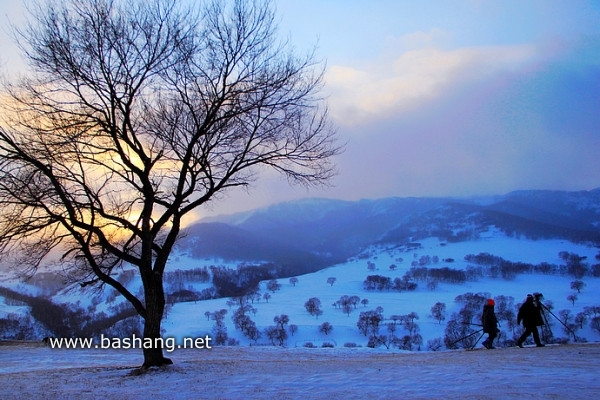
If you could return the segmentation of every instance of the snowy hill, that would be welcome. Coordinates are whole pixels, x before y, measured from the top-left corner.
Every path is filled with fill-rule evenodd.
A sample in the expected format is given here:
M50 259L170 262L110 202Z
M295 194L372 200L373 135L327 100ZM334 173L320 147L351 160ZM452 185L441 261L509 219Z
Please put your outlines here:
M176 364L138 376L132 374L142 361L141 349L53 349L42 344L39 338L56 333L60 323L70 319L87 321L77 334L98 338L98 332L115 338L139 333L139 320L112 289L93 293L74 286L65 287L59 275L48 272L26 281L13 278L4 270L0 287L0 317L3 340L16 332L29 334L34 342L0 341L0 397L4 399L55 397L147 398L150 390L153 396L186 399L201 396L209 398L396 398L400 395L415 398L517 398L526 397L593 398L600 390L595 371L600 358L600 273L597 245L589 241L571 241L574 225L556 224L544 235L538 236L541 221L553 212L587 217L592 222L576 232L595 232L597 201L581 202L567 210L555 205L531 218L516 215L524 207L495 201L447 204L444 200L412 200L403 205L419 212L386 218L400 201L368 202L368 206L344 202L362 222L355 222L330 201L314 219L327 222L324 232L290 246L294 235L286 237L282 226L295 226L304 233L315 221L303 221L302 205L287 221L286 212L246 215L235 223L211 222L222 231L219 241L238 235L230 250L247 238L248 228L261 226L265 233L246 243L249 256L257 262L198 257L192 250L203 238L189 239L170 260L165 281L170 303L163 323L164 335L180 345L186 338L212 337L212 349L176 349L166 353ZM256 291L233 297L218 297L214 274L234 271L236 280L282 272L273 266L289 251L295 260L315 256L320 263L326 259L317 244L339 236L341 227L349 234L333 248L355 249L351 257L310 272L260 280ZM548 347L519 349L513 345L522 328L514 324L514 313L527 293L543 292L552 337L546 337ZM460 317L477 324L482 303L488 297L495 297L499 315L502 307L513 311L512 318L500 318L500 333L495 350L482 349L479 326L462 324L457 336L448 329ZM377 341L360 331L361 312L381 316ZM520 224L491 224L482 208L494 206L493 213L513 214ZM250 337L234 319L241 305L260 337ZM135 293L140 287L139 277L126 268L117 278ZM320 299L320 313L309 313L306 304L310 298ZM268 337L279 322L284 325L287 338ZM444 304L443 318L433 318L432 309L437 304ZM358 299L344 308L342 299ZM214 345L220 334L226 345ZM269 240L273 232L279 232L278 241ZM574 280L582 283L580 293L573 285ZM351 235L369 225L364 234ZM279 254L269 246L279 243ZM272 215L270 228L265 216ZM211 226L205 223L196 233Z
M250 212L208 219L190 227L186 236L180 243L181 249L192 249L197 257L220 257L226 259L253 261L258 257L262 260L279 261L267 249L269 243L273 243L317 256L316 267L339 263L372 245L381 244L401 244L429 237L435 237L452 242L477 239L480 231L486 231L488 226L493 225L508 235L539 239L564 239L577 242L591 242L600 243L600 189L590 191L572 192L548 191L520 191L490 198L390 198L352 202L335 200L313 199L283 203ZM214 221L232 227L231 236L222 230L219 234L219 243L244 243L254 241L258 236L265 245L249 254L246 246L241 246L237 252L229 246L223 250L206 236L210 235L203 226Z
M274 292L267 290L267 281L260 283L260 294L270 293L268 304L264 299L251 303L254 310L250 316L261 330L274 324L273 318L282 314L289 315L290 323L297 326L297 331L286 340L287 347L304 346L311 343L317 347L329 342L338 348L350 343L366 347L368 340L356 327L360 312L382 307L384 317L416 313L419 318L417 322L424 343L412 349L427 350L427 341L443 337L446 322L454 312L460 311L462 305L454 301L456 297L465 293L482 293L487 297L507 296L514 298L514 306L523 301L527 293L542 292L546 301L554 306L553 313L558 316L559 310L569 310L572 317L586 308L600 305L600 278L591 276L582 278L586 285L574 304L566 298L575 291L569 286L575 279L569 275L525 273L510 279L483 277L457 284L441 283L431 290L421 281L415 291L382 290L366 290L363 283L368 275L389 276L392 280L403 277L412 267L414 261L427 257L453 261L429 265L430 268L447 266L459 270L466 270L470 264L464 257L470 254L489 253L509 261L526 263L560 265L565 263L558 257L561 251L578 254L594 261L598 248L561 240L534 240L510 238L496 230L491 230L475 241L452 243L441 242L436 237L421 241L418 247L373 247L361 257L309 274L298 276L298 282L294 285L286 278L279 279L280 289ZM256 344L234 327L232 319L235 308L227 304L229 299L217 299L174 304L164 324L167 335L181 339L185 336L200 336L213 333L215 321L205 316L206 312L212 313L224 309L228 311L224 320L228 335L244 345ZM348 313L333 304L345 295L369 300L366 305L359 304ZM309 315L304 305L312 297L320 298L323 313L317 317ZM430 317L432 306L437 302L446 303L446 321L439 322ZM587 326L576 333L590 341L600 341L600 332ZM558 320L548 313L548 318L556 337L569 337ZM328 335L318 331L322 322L329 322L334 328ZM501 328L509 339L513 331L501 320ZM271 344L264 336L257 344ZM399 327L397 335L408 334ZM333 285L328 283L328 278L335 278ZM385 333L383 325L380 332Z
M598 244L593 240L599 228L600 190L588 192L518 192L490 199L389 199L346 202L331 200L310 200L281 204L265 209L192 226L169 263L165 277L169 307L163 325L165 336L177 338L222 334L225 344L268 345L280 342L268 337L267 330L276 325L274 318L284 315L287 337L280 343L287 347L364 347L368 345L423 351L445 349L449 323L465 310L470 312L466 322L477 323L482 301L491 296L512 313L502 317L499 344L509 346L522 328L514 326L514 312L527 293L542 292L552 314L547 314L554 341L599 341L600 320L595 310L600 306ZM139 321L126 302L109 287L101 292L84 291L76 285L65 286L60 275L46 273L24 282L3 271L0 286L0 337L5 339L108 334L120 336L139 331ZM405 341L369 343L370 334L362 333L358 323L362 312L375 312L380 320L378 334ZM241 303L246 309L243 314L253 323L259 335L249 335L233 320ZM117 278L134 293L140 293L140 280L132 270L124 269ZM305 303L312 298L320 300L320 313L308 313ZM571 271L566 255L575 255L583 271ZM442 304L445 310L439 319L431 317L433 305ZM459 334L467 334L478 329L475 325L461 327ZM209 258L203 257L203 248L218 248ZM571 286L576 279L584 284L580 293ZM457 342L457 347L470 347L473 342ZM280 288L268 289L272 278ZM320 330L325 322L329 324L325 333ZM248 291L257 282L256 291ZM572 328L563 330L563 322ZM217 324L217 313L223 317Z

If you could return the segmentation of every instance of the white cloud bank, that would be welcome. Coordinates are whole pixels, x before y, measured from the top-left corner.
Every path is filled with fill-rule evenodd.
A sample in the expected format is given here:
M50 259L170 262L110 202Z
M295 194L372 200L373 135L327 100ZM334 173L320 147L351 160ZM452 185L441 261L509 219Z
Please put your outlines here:
M436 98L455 85L467 84L483 79L489 79L496 74L527 69L535 66L539 58L537 49L531 45L476 47L449 50L444 50L430 46L406 51L394 58L387 58L373 62L363 68L349 66L335 65L328 70L326 80L330 94L329 105L335 122L341 125L356 125L367 121L408 111L428 100Z

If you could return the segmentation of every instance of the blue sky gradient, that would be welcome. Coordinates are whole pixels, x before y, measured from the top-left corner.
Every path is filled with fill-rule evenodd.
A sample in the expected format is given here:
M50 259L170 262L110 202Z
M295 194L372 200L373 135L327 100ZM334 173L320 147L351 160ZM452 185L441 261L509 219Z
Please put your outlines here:
M245 210L277 202L310 196L338 198L352 200L393 196L460 196L500 194L521 189L589 190L600 186L600 1L513 1L471 0L440 1L274 0L282 38L288 37L297 51L303 53L317 46L316 55L327 64L325 94L341 140L347 144L345 153L336 159L340 173L332 182L332 188L307 191L303 188L290 188L284 178L267 172L248 192L232 192L200 212L199 216ZM5 72L21 68L4 30L0 34L0 65ZM21 0L3 0L2 24L21 22Z

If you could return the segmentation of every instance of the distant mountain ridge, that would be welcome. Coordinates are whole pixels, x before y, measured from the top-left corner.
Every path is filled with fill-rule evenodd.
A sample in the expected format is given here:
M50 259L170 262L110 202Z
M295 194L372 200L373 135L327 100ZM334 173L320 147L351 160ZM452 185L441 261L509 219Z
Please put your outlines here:
M179 246L195 257L218 257L231 260L265 261L288 266L299 274L343 261L358 254L369 245L401 245L427 237L436 236L442 240L458 241L475 239L492 225L508 234L536 239L547 238L559 238L577 242L592 242L600 245L600 189L573 192L541 190L518 191L488 198L419 198L415 197L352 201L324 199L307 199L282 203L248 212L203 220L189 227Z

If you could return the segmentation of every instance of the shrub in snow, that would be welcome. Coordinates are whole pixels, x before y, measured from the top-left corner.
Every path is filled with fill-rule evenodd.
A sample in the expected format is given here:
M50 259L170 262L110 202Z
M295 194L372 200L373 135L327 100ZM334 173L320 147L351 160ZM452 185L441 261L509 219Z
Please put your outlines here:
M443 342L442 338L435 338L427 341L427 349L431 351L437 351L442 349L444 343Z

